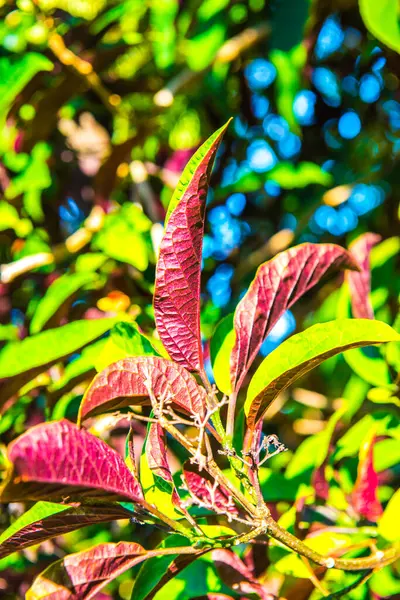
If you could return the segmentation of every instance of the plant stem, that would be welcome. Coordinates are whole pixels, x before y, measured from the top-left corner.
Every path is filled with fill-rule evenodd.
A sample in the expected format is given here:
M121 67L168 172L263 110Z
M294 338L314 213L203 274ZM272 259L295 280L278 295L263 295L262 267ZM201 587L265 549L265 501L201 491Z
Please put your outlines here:
M315 563L328 568L334 568L346 571L358 571L362 570L373 569L387 565L400 558L400 544L397 544L385 550L376 552L375 554L367 557L351 559L344 559L325 557L313 550L289 532L280 527L270 515L265 518L266 524L266 531L270 536L284 544L299 554L311 560Z
M226 435L228 440L232 443L234 432L235 412L236 408L237 394L238 393L234 392L229 396L228 407L226 426Z

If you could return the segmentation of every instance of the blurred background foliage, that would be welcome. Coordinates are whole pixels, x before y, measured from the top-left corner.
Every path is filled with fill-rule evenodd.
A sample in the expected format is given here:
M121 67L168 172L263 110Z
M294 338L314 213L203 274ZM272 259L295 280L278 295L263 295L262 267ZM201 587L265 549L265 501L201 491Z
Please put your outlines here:
M208 222L204 241L203 332L207 341L220 318L232 311L259 264L294 243L328 241L346 245L365 230L381 233L383 240L372 252L372 299L377 319L395 323L400 285L398 278L400 158L400 32L397 1L378 2L341 0L0 0L0 316L1 440L6 444L28 427L47 418L75 417L85 386L97 370L129 352L137 342L134 331L114 323L133 319L156 345L151 304L155 264L165 211L182 169L199 144L230 116L234 118L216 161L208 202ZM327 422L334 432L337 410L344 407L340 417L347 428L335 448L332 463L331 502L337 511L343 509L343 487L348 493L355 479L358 449L372 425L377 429L376 460L381 477L380 500L387 501L398 478L399 400L394 374L400 363L398 348L390 346L385 357L377 351L355 351L329 361L305 380L304 385L281 398L269 415L268 430L278 434L290 449L264 470L266 500L279 503L282 514L310 483L311 474L328 452ZM76 551L96 542L123 538L126 532L119 527L66 535L60 546L50 543L6 560L0 584L7 598L20 597L32 577L65 547ZM294 311L285 314L261 348L265 356L296 328L350 314L348 292L334 281L307 297ZM398 574L388 567L347 598L387 597L400 593ZM119 448L127 432L99 422L98 432ZM111 590L115 598L129 598L133 577L127 575ZM282 560L280 573L301 578L301 566ZM206 558L201 563L210 583L217 575ZM167 598L186 598L178 582ZM297 523L293 507L287 514L287 527ZM334 572L342 588L351 576ZM5 525L18 507L0 517ZM320 508L319 520L329 519ZM351 527L351 515L342 522Z

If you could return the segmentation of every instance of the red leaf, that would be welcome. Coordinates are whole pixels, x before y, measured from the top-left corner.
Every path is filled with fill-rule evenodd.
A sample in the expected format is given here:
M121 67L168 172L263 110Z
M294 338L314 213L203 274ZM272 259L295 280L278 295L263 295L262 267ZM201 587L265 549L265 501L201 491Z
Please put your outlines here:
M111 521L121 519L126 519L132 516L129 511L118 505L86 505L88 506L68 507L60 513L54 514L30 523L9 536L0 546L0 559L16 551L19 551L30 546L38 544L44 541L93 524L105 523Z
M172 496L172 500L178 508L180 505L180 498L175 488L173 479L167 457L167 449L165 441L165 432L159 423L150 423L146 444L146 454L148 465L154 475L159 477L172 485L173 489Z
M166 401L171 401L178 407L191 414L204 414L206 402L206 391L198 385L194 377L182 367L164 358L147 356L145 357L128 357L113 364L97 375L86 392L80 407L79 421L85 420L90 417L131 405L149 403L149 386L158 401L162 398Z
M82 496L100 499L127 499L134 502L140 502L143 498L140 486L128 469L121 456L104 442L89 433L66 420L43 424L33 427L9 445L8 457L14 466L9 480L3 489L0 497L2 502L13 502L29 500L81 500Z
M39 598L46 598L46 600L88 600L96 595L98 591L114 579L127 570L149 558L163 554L163 550L146 551L143 547L135 543L121 542L116 544L112 543L104 543L85 551L70 555L54 563L36 578L26 597L30 600L39 600ZM196 554L196 550L188 547L167 550L172 554Z
M237 515L238 511L228 490L221 486L216 484L206 472L198 473L193 465L186 463L183 470L183 474L186 485L190 494L204 506L209 509L225 513L229 513Z
M203 361L200 330L200 283L205 205L212 165L218 148L229 122L210 137L197 151L188 164L183 173L175 193L171 200L157 266L154 305L156 325L161 339L170 356L176 362L193 371L203 371Z
M266 337L283 313L288 309L304 294L319 282L322 277L338 269L345 268L358 269L355 261L347 251L334 244L317 244L305 243L283 252L259 267L255 277L246 294L236 308L234 319L234 326L236 333L236 340L231 357L231 371L232 385L235 390L239 389L247 372Z
M257 594L263 600L273 600L274 596L265 590L264 586L259 583L253 576L250 570L240 558L233 551L222 549L217 549L212 552L212 559L223 582L229 587L240 593L249 594Z
M357 238L349 247L350 252L362 269L358 272L350 272L346 274L349 286L353 316L356 318L366 318L373 319L374 315L370 297L370 286L371 282L370 265L370 252L373 247L381 241L381 236L373 233L365 233Z
M361 447L359 455L359 460L357 478L352 494L352 505L359 515L371 521L376 522L383 511L382 507L377 497L378 481L378 477L373 464L373 449L376 438L375 433L373 430L364 441Z

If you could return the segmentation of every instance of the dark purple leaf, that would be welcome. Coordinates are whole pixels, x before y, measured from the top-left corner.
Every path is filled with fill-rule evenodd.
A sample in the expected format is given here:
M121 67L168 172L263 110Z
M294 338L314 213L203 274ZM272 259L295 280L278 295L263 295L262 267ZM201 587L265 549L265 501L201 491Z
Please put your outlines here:
M31 600L42 598L48 600L88 600L96 595L104 586L127 570L149 558L162 554L161 550L146 551L140 544L125 542L121 542L116 544L112 543L101 544L85 551L70 555L51 565L40 575L35 580L27 595ZM196 554L196 550L190 547L171 549L163 552L190 554Z
M373 450L376 439L375 432L371 432L367 437L362 444L359 455L359 460L357 478L352 494L352 503L354 508L360 516L372 521L377 521L383 511L382 507L377 497L378 483L378 477L373 464Z
M347 268L354 269L358 268L352 256L345 250L335 244L317 244L305 243L283 252L259 267L255 277L246 294L236 308L234 319L234 325L236 333L236 339L231 358L231 368L232 386L235 390L239 389L248 370L266 337L281 316L304 294L319 282L322 277L336 270Z
M188 490L194 499L201 505L208 509L220 512L238 515L238 511L228 490L218 484L203 470L200 475L193 464L186 463L183 470L184 479Z
M255 594L263 600L273 600L273 595L264 588L253 576L251 571L239 557L233 551L222 549L217 549L212 552L212 556L213 562L223 582L229 587L240 593L249 594Z
M87 505L78 507L56 504L49 502L38 502L11 525L0 537L0 558L27 547L38 544L49 539L89 525L103 523L119 519L127 519L132 515L129 511L118 505Z
M157 266L154 304L156 325L161 339L172 360L193 371L203 371L203 361L200 328L200 284L205 205L212 165L221 140L229 122L211 136L197 151L186 167L170 203Z
M128 357L113 364L97 375L88 389L82 401L80 409L80 420L131 405L150 403L149 396L149 388L158 401L171 402L177 407L191 414L204 414L206 402L206 391L198 385L194 377L182 367L164 358L147 356L145 357Z
M381 241L381 236L373 233L365 233L357 238L349 247L350 252L361 268L360 272L348 272L346 275L349 286L353 317L357 318L364 318L373 319L374 315L370 297L371 274L370 273L370 252L373 247Z
M120 499L140 502L143 498L140 486L132 475L119 454L105 443L89 433L66 420L43 424L33 427L9 445L8 456L13 466L9 479L2 491L0 498L2 502L12 502L41 499L63 501L81 500L83 496L100 500Z

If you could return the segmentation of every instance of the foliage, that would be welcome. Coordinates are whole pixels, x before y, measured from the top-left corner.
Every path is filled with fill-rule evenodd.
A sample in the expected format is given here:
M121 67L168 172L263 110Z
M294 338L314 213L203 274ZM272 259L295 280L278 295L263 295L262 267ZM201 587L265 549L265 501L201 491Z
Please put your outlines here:
M274 598L383 598L399 594L399 397L400 345L398 254L400 116L398 68L399 39L397 2L331 2L242 0L164 1L123 0L6 0L0 3L0 320L0 502L0 589L6 598L193 599Z

